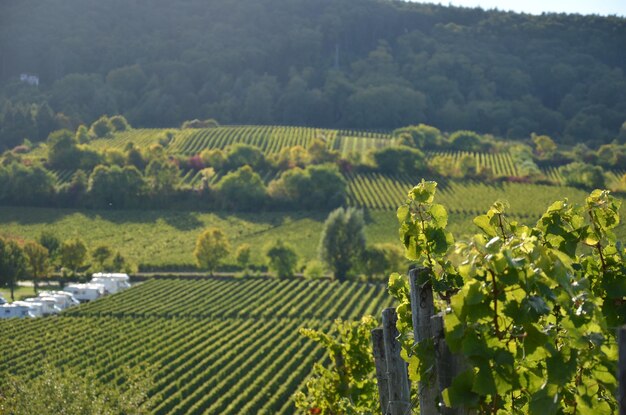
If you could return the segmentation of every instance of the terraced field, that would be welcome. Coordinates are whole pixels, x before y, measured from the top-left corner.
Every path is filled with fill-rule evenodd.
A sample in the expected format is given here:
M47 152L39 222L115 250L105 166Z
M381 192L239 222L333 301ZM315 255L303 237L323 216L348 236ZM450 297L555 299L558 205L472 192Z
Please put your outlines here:
M379 315L381 309L392 304L383 285L321 281L255 279L241 280L223 279L190 280L174 279L151 280L122 293L79 307L54 318L0 321L0 329L5 340L0 343L0 377L4 373L38 375L43 361L63 367L71 367L80 373L91 367L103 382L124 384L123 366L140 373L151 372L155 383L149 393L149 408L153 414L290 414L295 410L290 396L302 386L314 363L324 360L323 350L312 341L299 335L297 329L301 327L328 329L334 318L355 319L365 314Z

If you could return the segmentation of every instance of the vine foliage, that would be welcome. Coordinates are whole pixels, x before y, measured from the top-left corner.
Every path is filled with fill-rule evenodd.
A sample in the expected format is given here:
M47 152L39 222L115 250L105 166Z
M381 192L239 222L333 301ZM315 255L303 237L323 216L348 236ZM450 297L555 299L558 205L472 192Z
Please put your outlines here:
M296 407L306 413L324 415L344 415L370 413L379 413L379 408L376 380L374 375L375 369L370 342L370 331L378 325L377 321L371 316L365 316L359 321L348 321L336 320L331 334L316 330L301 328L299 333L318 342L326 348L332 363L328 368L318 363L314 367L311 377L307 380L304 391L297 392L294 396Z
M554 202L532 228L508 219L506 203L496 201L486 213L473 219L479 231L465 242L456 242L446 228L448 217L445 207L434 203L437 183L423 181L408 192L408 199L397 211L402 241L408 258L431 269L430 276L421 284L432 284L437 311L444 313L445 337L452 352L462 355L467 362L468 369L459 374L442 394L444 405L470 407L483 414L610 414L616 412L616 378L617 352L615 326L624 323L626 315L626 270L624 266L625 250L616 239L614 229L619 223L620 202L604 190L594 190L580 207L565 200ZM398 301L398 329L412 380L432 381L434 361L431 339L413 345L407 276L392 274L389 281L389 291Z

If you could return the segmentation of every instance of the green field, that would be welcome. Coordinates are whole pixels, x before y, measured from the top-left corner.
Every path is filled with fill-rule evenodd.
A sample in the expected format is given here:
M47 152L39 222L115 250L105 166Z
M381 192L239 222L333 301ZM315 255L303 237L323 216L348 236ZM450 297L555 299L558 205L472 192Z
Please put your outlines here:
M347 282L266 279L258 278L241 280L222 278L197 280L165 279L151 280L124 292L70 310L57 317L28 320L0 320L0 327L4 340L0 344L0 374L36 375L44 362L63 367L70 367L81 373L91 368L104 383L124 384L124 367L140 374L147 370L152 374L154 384L149 392L149 408L153 414L292 414L295 409L289 397L302 386L314 363L324 360L322 347L298 334L298 327L328 329L335 318L356 319L366 314L380 315L380 310L392 304L384 285Z
M210 226L217 226L227 231L233 248L245 242L252 246L252 264L264 264L264 247L278 238L293 245L299 255L301 266L316 255L320 235L327 212L263 212L259 213L205 212L191 212L168 210L141 211L137 210L81 210L65 209L0 207L0 235L28 238L37 238L42 231L47 230L57 234L60 239L81 238L92 248L100 244L109 245L143 269L192 267L194 262L192 253L196 239L203 229ZM494 186L477 183L462 183L450 182L439 189L437 200L448 208L450 215L449 229L456 235L465 235L477 230L472 224L472 218L486 211L495 200L509 201L511 218L531 225L553 201L567 197L574 202L582 203L587 192L574 188L511 183ZM409 178L397 179L375 174L349 178L350 204L365 208L367 243L397 242L397 224L394 210L403 201L411 183ZM617 233L622 239L626 239L626 227L622 222ZM626 204L622 204L621 216L626 218ZM234 264L234 258L228 258L226 264Z

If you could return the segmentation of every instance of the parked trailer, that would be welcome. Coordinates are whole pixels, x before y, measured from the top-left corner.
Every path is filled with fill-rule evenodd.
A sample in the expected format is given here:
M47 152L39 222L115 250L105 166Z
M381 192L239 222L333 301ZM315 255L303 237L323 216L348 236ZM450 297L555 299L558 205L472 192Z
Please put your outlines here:
M37 304L41 304L42 308L42 315L49 315L56 314L60 313L61 309L57 304L54 298L46 297L38 297L34 298L29 298L24 301L30 303Z
M40 292L37 298L50 299L54 300L56 302L56 306L62 310L81 304L71 293L63 291L44 291Z
M8 303L4 297L0 296L0 305L6 304Z
M105 295L105 286L101 284L88 283L86 284L71 284L65 287L64 291L71 293L77 300L83 302L92 301L97 299Z
M30 313L35 317L42 317L44 314L44 305L41 303L37 302L15 301L11 304L15 306L20 306L29 308Z
M0 318L6 319L7 318L35 318L31 311L31 307L19 305L9 304L0 305Z
M130 288L130 279L128 275L123 273L94 273L92 277L91 283L95 283L104 285L106 290L108 294L114 294L120 291Z

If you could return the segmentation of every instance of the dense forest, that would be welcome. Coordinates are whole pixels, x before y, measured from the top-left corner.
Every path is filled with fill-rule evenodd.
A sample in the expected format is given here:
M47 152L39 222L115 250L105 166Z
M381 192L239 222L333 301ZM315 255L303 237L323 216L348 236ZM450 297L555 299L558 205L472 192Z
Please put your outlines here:
M0 3L0 150L28 140L43 140L53 130L91 123L102 114L122 114L136 127L176 126L186 119L215 117L221 124L275 124L387 130L410 124L426 123L447 131L464 129L511 138L528 138L530 133L547 134L562 143L604 144L619 137L626 115L626 22L625 18L555 14L535 16L505 12L377 0L264 0L236 2L189 0L139 2L122 0L7 0ZM22 73L38 77L20 80Z

